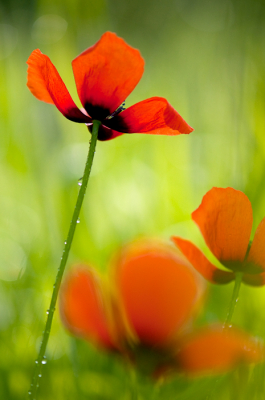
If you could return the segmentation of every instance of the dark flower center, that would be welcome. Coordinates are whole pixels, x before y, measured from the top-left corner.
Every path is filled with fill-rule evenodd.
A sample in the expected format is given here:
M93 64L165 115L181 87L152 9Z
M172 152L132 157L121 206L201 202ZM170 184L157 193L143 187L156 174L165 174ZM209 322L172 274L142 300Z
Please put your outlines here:
M111 115L109 110L99 106L92 106L94 105L88 103L85 105L85 109L90 117L95 120L98 120L102 122L106 119L110 119L121 112L121 111L125 110L125 100Z
M106 117L106 119L110 119L117 115L118 114L126 109L125 105L125 101L123 101L123 103L110 115Z

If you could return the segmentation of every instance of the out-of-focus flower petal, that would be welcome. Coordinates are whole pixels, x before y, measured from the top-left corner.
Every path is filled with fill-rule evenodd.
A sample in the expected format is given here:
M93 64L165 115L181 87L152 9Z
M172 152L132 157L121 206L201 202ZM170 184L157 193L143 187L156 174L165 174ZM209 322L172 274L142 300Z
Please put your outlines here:
M212 188L203 198L201 205L192 213L192 217L199 227L209 248L213 253L223 264L229 268L237 270L241 266L246 254L252 227L253 220L251 203L247 197L243 192L230 188Z
M177 356L177 364L181 370L190 374L198 374L198 375L223 373L232 369L241 363L256 363L262 361L263 353L258 345L250 337L243 333L233 329L225 330L220 327L206 328L198 333L193 334L190 338L186 338L185 342L181 346L181 348Z
M128 96L139 82L144 70L144 61L138 50L133 48L115 34L107 31L96 44L80 54L72 63L78 93L81 101L88 113L92 118L101 120L115 111Z
M92 270L84 266L79 266L72 270L68 275L62 286L60 293L60 312L63 321L69 330L74 334L90 341L93 341L103 347L112 349L116 347L111 336L110 330L106 315L106 311L104 308L104 300L100 280Z
M194 130L192 129L178 113L168 102L166 99L159 97L154 97L142 101L130 107L114 117L107 122L107 126L108 126L116 130L128 133L139 133L163 135L171 135L188 134Z
M246 262L248 264L250 264L250 270L252 265L254 270L258 270L255 272L265 272L265 218L263 218L263 219L260 223L255 233L253 241L250 248Z
M242 279L245 283L250 285L253 286L261 286L265 285L265 273L261 273L257 274L243 274L243 278Z
M197 271L206 279L210 282L216 284L224 284L230 282L235 279L234 272L224 271L214 266L204 255L197 247L187 240L182 239L178 237L172 237L172 240Z
M54 104L63 115L70 120L77 122L87 123L91 121L91 118L83 114L73 101L67 89L58 72L50 60L49 57L43 54L37 49L32 52L27 62L28 66L28 80L27 85L34 96L43 101L49 103Z
M157 243L149 244L142 243L133 245L125 249L118 262L116 274L117 284L120 300L123 305L129 323L141 342L146 345L157 346L166 345L173 335L187 320L190 316L191 312L195 307L195 303L198 298L200 289L197 278L189 266L169 247Z

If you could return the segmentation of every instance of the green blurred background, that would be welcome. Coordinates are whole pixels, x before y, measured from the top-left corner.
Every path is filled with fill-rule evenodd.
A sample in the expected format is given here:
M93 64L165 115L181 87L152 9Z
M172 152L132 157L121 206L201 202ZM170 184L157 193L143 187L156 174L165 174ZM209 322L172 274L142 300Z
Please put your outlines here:
M36 47L49 56L61 75L74 99L79 105L70 62L82 51L95 43L106 30L114 31L142 53L146 63L144 76L126 102L126 107L151 96L165 96L195 130L192 134L175 137L163 137L147 135L125 135L112 141L98 143L92 174L68 264L84 260L104 271L110 259L120 246L139 237L157 237L168 240L172 233L193 240L209 255L201 236L189 216L200 203L203 195L213 186L232 187L245 191L252 203L255 229L265 214L265 4L262 0L136 0L132 1L116 0L0 0L0 306L0 400L23 399L28 391L56 273L78 191L78 180L82 175L90 136L85 126L67 121L54 106L37 101L26 88L26 60ZM131 399L130 378L119 359L99 352L85 343L71 338L63 328L56 312L47 353L47 360L40 383L39 399ZM264 399L264 366L254 368L252 380L242 392L234 391L235 374L191 381L178 377L158 388L149 379L138 374L139 399L238 399ZM256 337L265 338L265 289L243 286L234 318L235 323ZM208 300L198 324L224 321L233 285L209 287Z

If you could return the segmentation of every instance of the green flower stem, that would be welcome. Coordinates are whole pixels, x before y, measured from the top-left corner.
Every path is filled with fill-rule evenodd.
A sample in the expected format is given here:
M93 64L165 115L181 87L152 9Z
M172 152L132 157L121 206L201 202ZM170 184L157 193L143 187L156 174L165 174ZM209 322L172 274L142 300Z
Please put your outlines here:
M47 312L47 318L42 340L38 356L35 362L35 367L28 398L35 400L37 391L39 386L39 380L41 376L41 371L44 364L46 364L45 355L46 349L48 342L57 299L63 275L73 239L81 208L83 202L92 165L97 141L99 127L102 122L95 120L93 122L92 137L90 143L89 150L81 185L69 229L68 235L66 240L54 286L49 309Z
M129 366L130 370L129 369L130 377L130 393L131 395L130 400L138 400L138 388L137 375L135 369L131 366Z
M224 328L228 328L230 326L232 318L235 308L238 298L240 288L242 280L243 274L242 272L239 272L235 273L235 282L231 300L230 302L228 311L226 319L224 326Z

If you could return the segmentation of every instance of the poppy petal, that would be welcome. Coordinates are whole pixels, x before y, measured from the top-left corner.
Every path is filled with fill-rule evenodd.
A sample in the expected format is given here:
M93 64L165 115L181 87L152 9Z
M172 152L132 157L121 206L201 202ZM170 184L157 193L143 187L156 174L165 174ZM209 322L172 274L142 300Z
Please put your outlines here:
M232 369L242 363L256 363L262 361L262 351L256 342L244 333L231 329L229 331L223 330L221 326L219 327L208 327L193 335L182 344L180 351L177 356L177 361L180 369L190 374L216 374L223 373Z
M253 269L259 269L259 272L265 272L265 253L264 248L265 250L265 218L263 218L263 219L260 223L255 233L253 241L250 248L246 262L246 263L251 265L252 263L253 265Z
M110 331L103 304L103 295L101 285L99 279L93 271L83 266L79 266L69 273L61 288L60 295L60 313L63 321L66 326L73 334L91 341L93 341L105 348L114 348L115 346L111 337Z
M245 283L252 286L261 286L265 285L265 273L261 273L257 274L243 274L243 278L242 279L244 282Z
M107 121L106 125L118 131L129 133L140 133L162 135L171 135L188 134L194 130L192 129L178 113L168 102L166 99L159 97L152 97L136 104L123 111Z
M172 240L183 254L193 266L202 276L210 282L216 284L224 284L230 282L236 278L233 272L225 271L219 269L212 264L196 246L187 240L182 239L178 237L172 237Z
M204 195L201 205L192 213L192 218L196 223L201 231L206 243L214 255L227 267L235 270L239 268L245 257L248 246L253 221L251 204L248 198L243 192L230 188L216 188L214 187Z
M92 118L101 120L115 111L130 94L140 80L144 70L144 61L139 51L133 48L115 34L107 31L96 44L79 55L72 63L78 94L82 104Z
M201 288L194 273L186 263L170 247L156 243L148 244L145 243L141 244L136 244L126 249L118 261L116 278L121 303L124 307L124 312L127 317L129 324L143 344L158 346L164 345L171 339L173 334L186 322L195 306L198 295Z
M42 53L37 49L32 52L27 62L28 66L28 78L27 85L34 96L43 101L49 103L54 104L65 117L75 122L82 122L86 123L91 121L91 118L83 114L77 106L76 106L58 72L48 57Z

